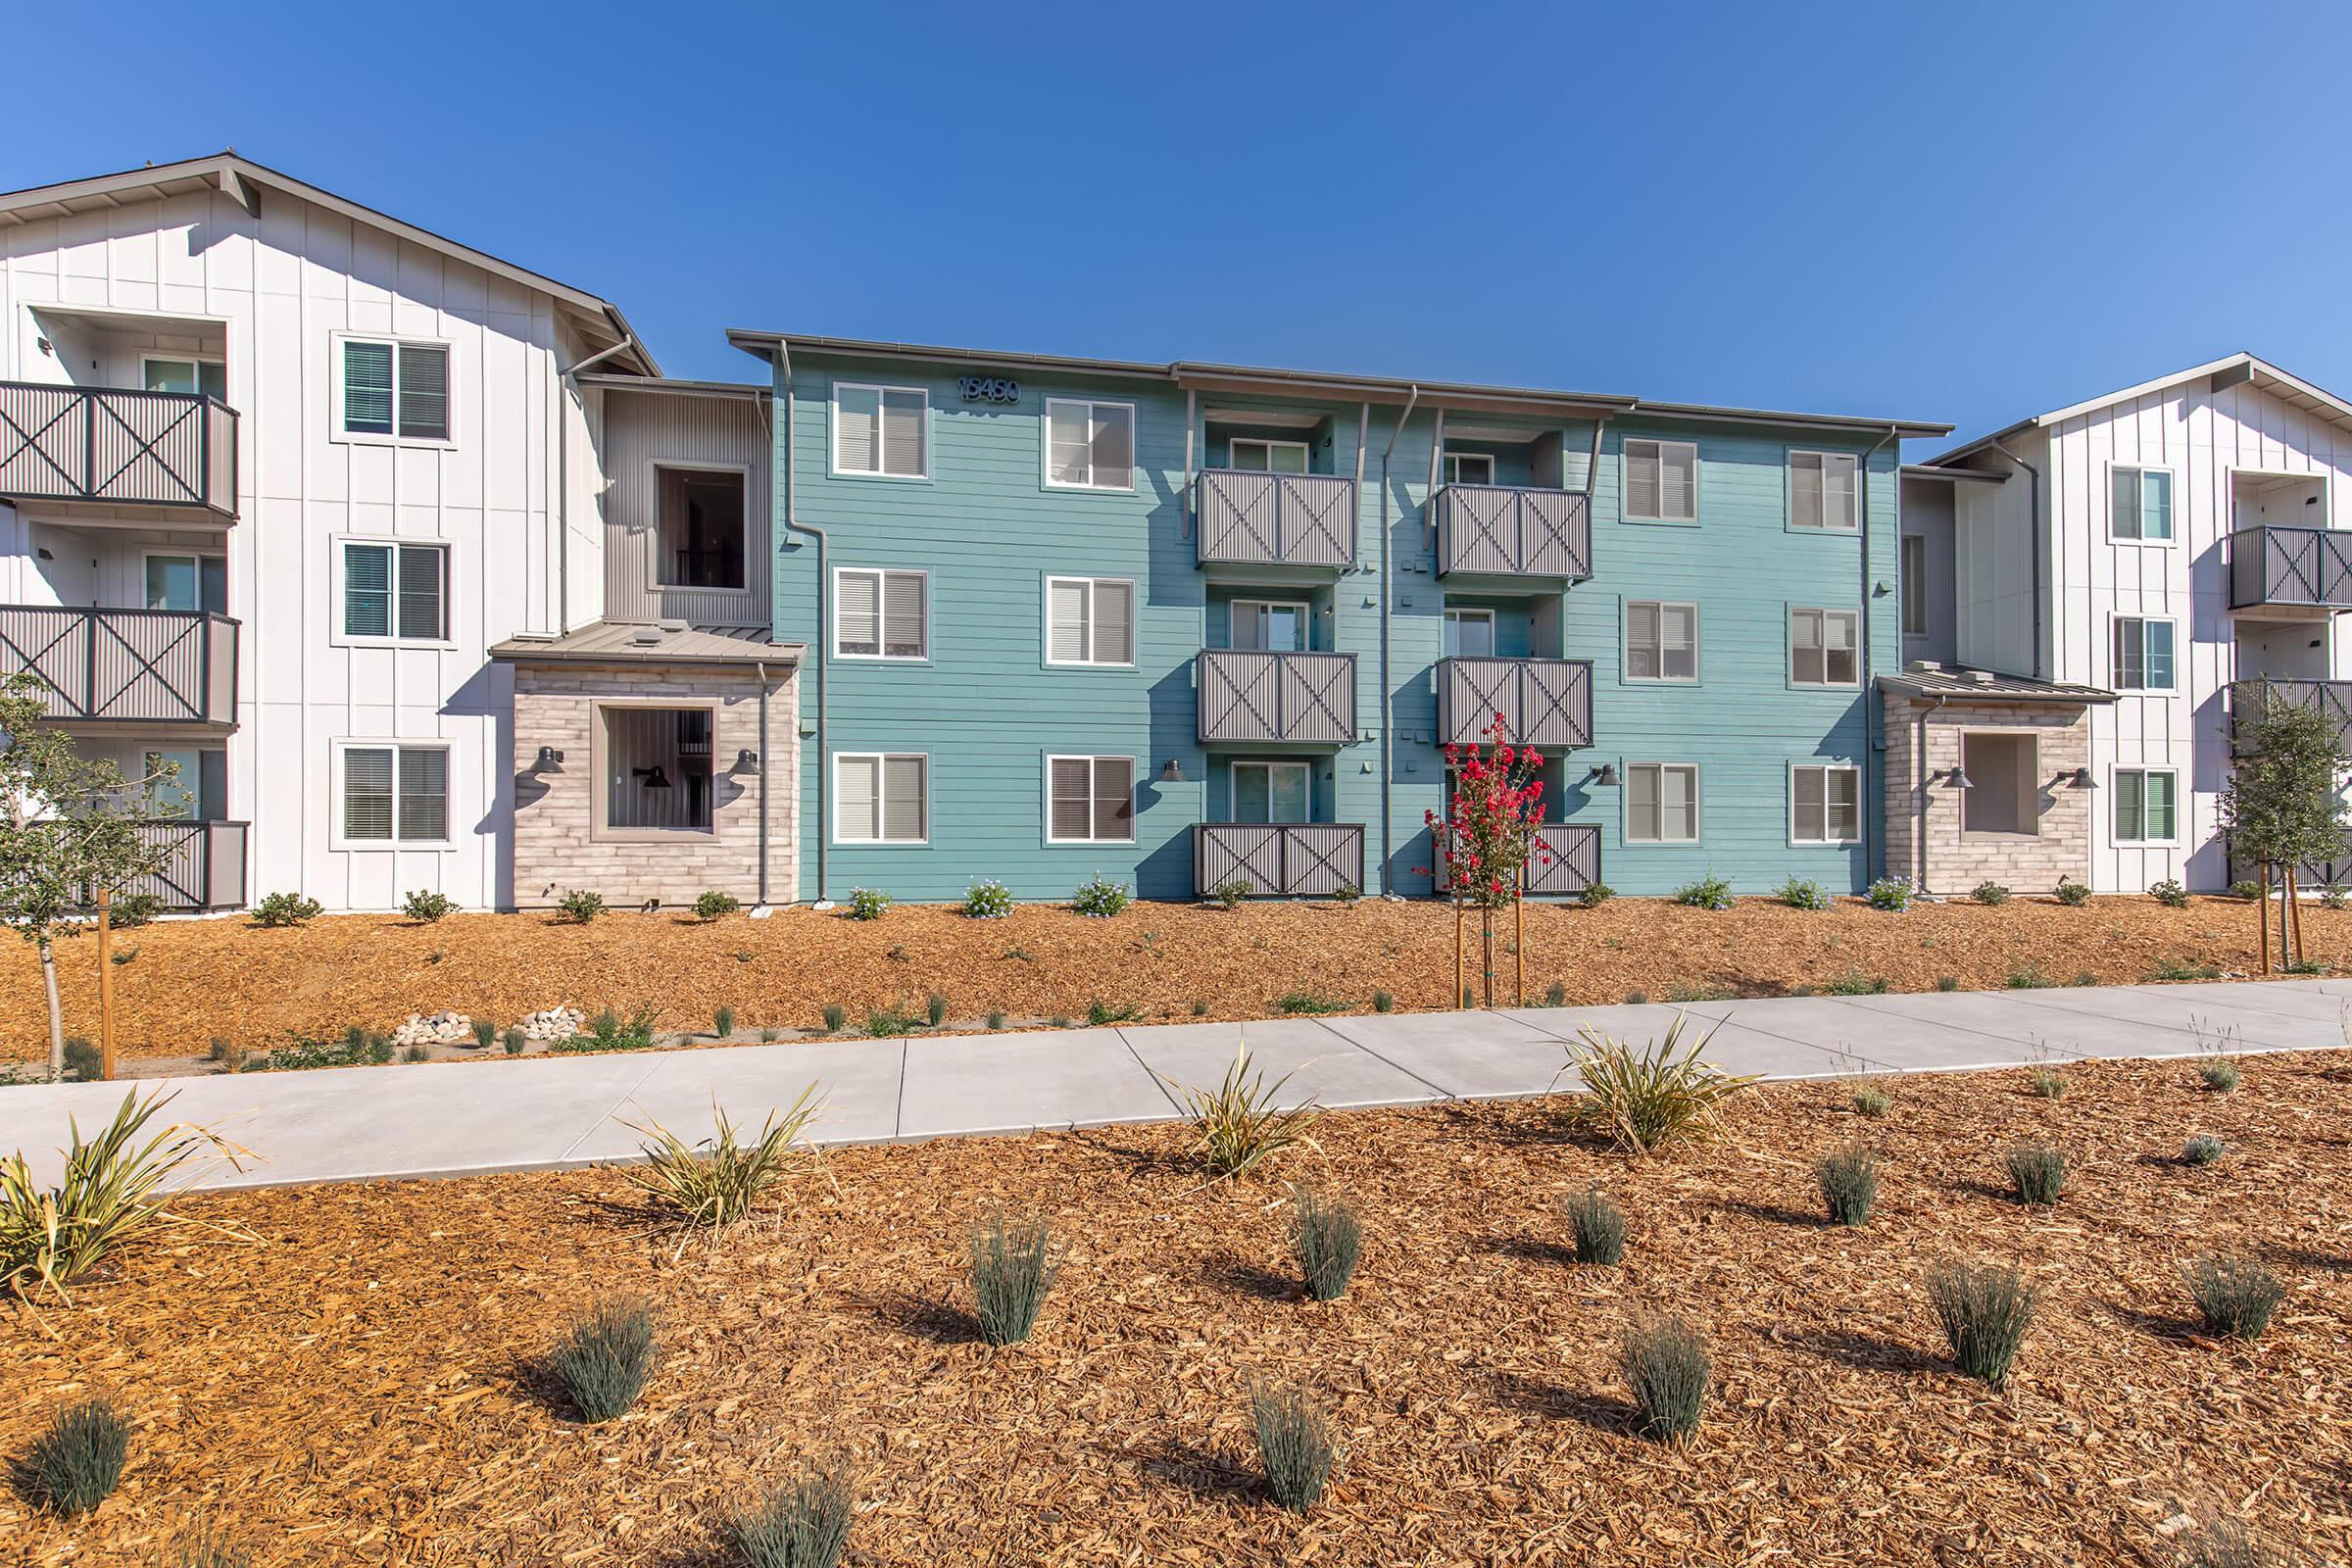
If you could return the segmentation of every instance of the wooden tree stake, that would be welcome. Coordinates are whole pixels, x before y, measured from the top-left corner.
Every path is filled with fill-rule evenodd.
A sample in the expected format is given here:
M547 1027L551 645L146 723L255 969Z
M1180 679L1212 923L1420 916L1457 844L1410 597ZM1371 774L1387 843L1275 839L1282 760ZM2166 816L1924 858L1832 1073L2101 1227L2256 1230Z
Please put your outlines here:
M2260 866L2260 892L2257 900L2260 930L2261 973L2267 977L2272 971L2270 944L2271 866L2266 862Z
M1522 1007L1526 1005L1524 936L1524 895L1514 899L1514 916L1515 920L1514 941L1516 1005Z
M1458 1007L1464 1005L1463 967L1464 917L1462 905L1456 888L1453 901L1456 915L1453 977L1453 987L1448 1007Z
M98 915L97 938L99 984L101 1078L111 1082L116 1076L116 1042L111 933L110 891L102 887L97 892L96 900Z

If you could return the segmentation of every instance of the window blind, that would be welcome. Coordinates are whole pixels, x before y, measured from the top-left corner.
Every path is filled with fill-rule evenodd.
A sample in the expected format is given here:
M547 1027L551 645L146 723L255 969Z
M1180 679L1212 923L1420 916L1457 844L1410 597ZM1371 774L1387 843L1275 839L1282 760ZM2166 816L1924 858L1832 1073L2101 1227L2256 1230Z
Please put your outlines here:
M393 835L393 753L390 749L349 748L344 751L343 835L353 841L390 840Z
M875 388L844 386L835 391L835 467L843 472L873 473L882 471L879 438L880 392Z
M928 760L918 756L894 756L883 759L882 838L895 842L919 842L927 836L925 777Z
M391 635L392 621L391 589L393 551L388 545L346 544L344 548L344 631L347 636L383 637Z
M1057 840L1085 840L1091 838L1092 760L1084 758L1054 758L1049 762L1050 796L1049 837Z
M393 367L394 349L391 343L345 340L343 347L344 390L343 425L348 433L393 434Z
M401 546L398 552L398 635L407 639L440 640L446 633L443 607L446 551L437 546Z
M1100 842L1123 842L1132 837L1131 818L1134 762L1131 759L1106 757L1094 759L1094 808L1093 837Z
M1090 656L1087 633L1089 584L1081 580L1055 579L1049 582L1049 660L1059 662L1085 662Z
M927 471L925 425L926 396L918 390L891 389L882 394L882 472L899 476L923 476Z
M449 397L448 349L436 346L401 345L397 353L399 432L403 437L445 440L450 434L448 412Z
M861 756L836 759L835 837L845 841L871 841L882 837L876 807L879 794L880 758Z
M882 652L880 620L880 578L878 572L845 571L837 579L837 652L844 655L878 656Z
M448 837L447 764L448 753L442 748L402 748L399 752L399 838L405 841L441 841Z
M920 658L925 656L925 614L924 600L926 580L919 572L887 572L882 575L883 612L883 654L896 658Z

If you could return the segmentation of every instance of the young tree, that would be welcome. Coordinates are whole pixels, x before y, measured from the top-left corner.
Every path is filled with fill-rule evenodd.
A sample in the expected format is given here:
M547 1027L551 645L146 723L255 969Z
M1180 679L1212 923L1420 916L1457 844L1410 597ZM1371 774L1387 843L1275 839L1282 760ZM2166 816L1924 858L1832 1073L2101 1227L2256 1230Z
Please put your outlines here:
M64 1028L54 954L56 940L78 933L96 890L118 891L160 868L167 852L140 839L135 825L148 809L148 791L174 778L175 766L165 762L154 775L127 782L113 762L78 757L69 736L47 722L40 682L27 673L0 682L0 918L36 947L42 966L48 1012L51 1073L63 1074Z
M2220 800L2221 822L2234 854L2269 868L2284 868L2279 880L2281 955L2288 951L2292 868L2307 861L2332 861L2345 851L2347 829L2338 782L2349 759L2336 724L2317 709L2268 693L2258 713L2238 719L2237 740L2240 750ZM2297 939L2292 948L2294 962L2303 958ZM2266 914L2263 937L2267 954L2269 931Z
M1425 811L1425 822L1432 828L1455 904L1472 904L1480 911L1484 1005L1494 1004L1494 913L1520 901L1524 867L1532 856L1548 864L1549 854L1535 844L1535 835L1544 818L1539 772L1543 758L1534 748L1517 749L1508 743L1506 719L1497 713L1489 730L1488 747L1447 744L1446 754L1453 782L1452 799L1443 822L1435 811Z

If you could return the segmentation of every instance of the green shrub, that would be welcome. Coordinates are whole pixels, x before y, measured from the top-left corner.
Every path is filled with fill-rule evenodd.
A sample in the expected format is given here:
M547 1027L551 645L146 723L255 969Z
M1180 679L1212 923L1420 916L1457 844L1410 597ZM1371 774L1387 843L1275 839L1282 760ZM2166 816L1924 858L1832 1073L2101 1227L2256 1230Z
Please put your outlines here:
M868 921L880 918L887 910L893 902L888 894L878 889L856 887L851 890L844 904L844 912L850 919Z
M519 1055L527 1050L529 1039L526 1031L518 1026L508 1028L502 1039L504 1051L508 1055Z
M254 920L258 925L266 927L282 927L299 926L318 917L324 911L318 901L294 893L268 894L254 908Z
M2089 988L2098 986L2101 982L2099 976L2093 971L2080 971L2074 979L2073 985L2078 988Z
M1816 911L1830 908L1831 899L1817 882L1791 875L1779 890L1777 897L1785 906L1801 910Z
M1095 1027L1102 1027L1134 1020L1139 1017L1141 1009L1139 1004L1131 1003L1114 1005L1099 1000L1090 1003L1087 1016L1089 1025Z
M1621 1349L1621 1366L1636 1404L1636 1431L1661 1442L1679 1442L1697 1428L1708 1394L1711 1370L1704 1339L1694 1327L1677 1316L1640 1316L1628 1324Z
M920 1020L910 1013L904 1012L895 1008L869 1009L865 1023L865 1034L870 1038L894 1038L908 1034L920 1026Z
M985 1016L985 1025L988 1030L995 1031L1004 1028L1005 1021L1005 1014L1000 1010L990 1010Z
M83 1514L95 1509L117 1487L128 1456L129 1424L105 1398L92 1398L60 1411L32 1445L24 1469L32 1491L61 1513Z
M1880 1084L1875 1081L1865 1080L1854 1087L1851 1096L1851 1104L1859 1114L1872 1118L1884 1117L1890 1107L1890 1099Z
M404 914L413 921L429 924L458 911L460 907L456 901L437 891L420 889L408 892L402 906Z
M498 1029L493 1019L485 1016L473 1018L469 1023L476 1049L486 1050L498 1041Z
M1048 1019L1048 1027L1058 1030L1065 1030L1074 1026L1072 1020L1066 1015L1056 1014Z
M722 1004L713 1011L713 1034L717 1039L724 1040L732 1037L735 1032L737 1020L735 1009L731 1006Z
M1309 992L1293 992L1285 995L1277 1001L1277 1006L1283 1013L1291 1015L1335 1013L1347 1010L1352 1004L1347 1000Z
M1960 987L1960 980L1956 975L1938 975L1935 983L1936 991L1942 993L1953 993L1958 991Z
M1723 910L1731 907L1735 899L1729 881L1710 870L1707 875L1677 890L1674 897L1678 904L1714 910Z
M1028 1339L1041 1306L1058 1271L1052 1253L1050 1228L1043 1219L1008 1219L1000 1212L984 1227L975 1227L970 1240L971 1281L979 1329L988 1345L1000 1347Z
M949 1001L944 995L934 992L927 995L925 1006L925 1016L929 1025L935 1028L940 1026L947 1020L950 1009Z
M2005 1153L2005 1162L2018 1201L2031 1206L2048 1206L2057 1203L2063 1191L2066 1173L2066 1157L2060 1150L2044 1142L2015 1145Z
M2054 1101L2064 1098L2069 1088L2069 1080L2066 1075L2051 1067L2044 1066L2035 1068L2030 1080L2032 1091L2037 1098Z
M1646 993L1638 989L1628 991L1625 1001L1628 1005L1640 1005L1647 1004L1648 998ZM1468 1001L1465 996L1465 1005Z
M967 889L962 911L967 917L975 919L997 919L1008 917L1014 902L1008 889L1001 880L990 878L973 882Z
M2184 1266L2181 1273L2209 1333L2248 1343L2260 1337L2286 1293L2278 1277L2251 1256L2205 1255Z
M1638 1154L1655 1152L1678 1142L1709 1140L1720 1128L1722 1108L1756 1080L1727 1074L1700 1058L1715 1031L1684 1046L1688 1014L1680 1014L1659 1041L1647 1048L1603 1036L1589 1024L1579 1031L1583 1045L1570 1047L1570 1065L1582 1081L1583 1092L1565 1102L1568 1124L1606 1137L1614 1145Z
M769 1491L755 1506L728 1516L724 1530L735 1551L748 1568L835 1568L844 1552L854 1514L847 1470L834 1466L807 1470L789 1484Z
M1331 896L1335 901L1345 905L1351 905L1360 901L1362 894L1361 889L1352 882L1343 881L1334 890Z
M415 1042L402 1049L399 1058L405 1063L414 1064L431 1060L431 1049L422 1042Z
M88 1039L75 1036L65 1039L62 1050L66 1080L74 1082L98 1082L103 1077L103 1055L98 1047Z
M1915 896L1915 887L1908 879L1899 877L1886 877L1874 882L1866 892L1865 899L1873 908L1890 912L1902 912L1909 907Z
M1580 901L1588 907L1597 907L1615 896L1615 890L1603 882L1596 879L1587 884L1578 894Z
M1303 1186L1296 1191L1291 1237L1309 1295L1318 1301L1330 1301L1341 1298L1357 1267L1361 1246L1361 1226L1355 1214L1344 1201L1324 1197Z
M712 922L727 914L738 911L741 907L740 901L735 897L719 890L705 890L695 900L693 909L698 918L706 923Z
M2035 963L2030 962L2023 966L2012 969L2007 977L2006 984L2009 989L2039 989L2051 987L2052 979Z
M1998 906L2006 902L2010 895L2009 890L2004 886L1989 879L1977 884L1971 895L1975 902L1987 906Z
M548 1050L555 1054L598 1054L648 1049L655 1044L654 1012L651 1004L643 1004L624 1022L610 1005L588 1021L587 1032L550 1043Z
M714 1231L742 1220L784 1177L792 1146L821 1110L824 1101L813 1083L802 1092L791 1108L769 1111L756 1137L742 1142L724 1110L714 1110L714 1136L691 1147L658 1122L624 1124L649 1136L642 1162L622 1168L622 1176L654 1203L690 1228Z
M1312 1102L1286 1107L1279 1103L1290 1074L1267 1087L1253 1065L1245 1042L1239 1049L1222 1084L1214 1091L1183 1089L1182 1098L1200 1149L1215 1177L1235 1180L1266 1157L1300 1141L1320 1110Z
M1840 975L1829 981L1826 988L1832 995L1846 996L1881 995L1889 991L1889 982L1884 976L1866 976L1850 964Z
M2190 981L2219 979L2222 972L2219 964L2160 956L2150 977L2157 981Z
M1830 1219L1839 1226L1856 1227L1865 1224L1875 1203L1878 1182L1875 1154L1866 1147L1856 1143L1826 1155L1816 1166L1816 1176Z
M605 902L600 894L585 889L574 889L566 892L558 902L558 907L562 914L571 922L584 925L593 921L605 912Z
M1116 882L1098 874L1079 886L1072 898L1072 909L1082 916L1104 918L1116 916L1132 904L1132 890L1128 884Z
M109 924L116 929L135 929L150 923L162 913L165 906L163 898L158 894L146 892L124 892L111 896L109 902Z
M1932 1307L1960 1371L1997 1388L2002 1386L2033 1318L2038 1296L2014 1269L1946 1263L1932 1270L1926 1282Z
M1196 1017L1205 1016L1208 1010L1208 1004L1203 999L1194 999L1190 1004L1191 1014Z
M1621 1262L1625 1242L1625 1222L1621 1211L1608 1197L1595 1187L1579 1197L1568 1198L1563 1205L1570 1229L1575 1259L1581 1265L1611 1266Z
M223 1037L216 1037L211 1041L208 1051L208 1059L220 1064L225 1071L233 1073L244 1070L252 1059L253 1054L250 1050Z
M184 1222L158 1194L182 1184L185 1168L205 1155L232 1158L238 1152L203 1126L173 1124L149 1134L148 1123L175 1095L170 1091L150 1094L143 1102L132 1089L104 1128L86 1140L72 1120L62 1174L56 1187L39 1186L22 1152L0 1158L0 1288L24 1296L34 1285L64 1296L66 1287L117 1249L155 1227Z
M1254 885L1250 879L1234 875L1218 883L1208 894L1208 900L1229 910L1234 909L1254 894Z
M1370 1003L1377 1013L1387 1013L1394 1010L1395 1000L1392 994L1384 989L1375 989Z
M2337 885L2329 884L2319 894L2319 901L2323 906L2332 910L2340 910L2352 906L2352 893Z
M2226 1147L2221 1139L2209 1134L2197 1134L2188 1139L2183 1148L2181 1158L2184 1163L2195 1166L2207 1165L2218 1161L2226 1152Z
M252 1552L234 1533L200 1514L172 1528L172 1537L149 1560L153 1568L253 1568Z
M846 1022L846 1010L840 1004L826 1004L822 1010L823 1027L827 1033L840 1033L844 1027Z
M2262 883L2253 879L2241 879L2231 883L2229 890L2230 896L2246 902L2253 902L2263 897Z
M577 1318L550 1353L547 1366L583 1421L596 1425L619 1417L635 1402L652 1369L656 1349L652 1312L641 1303L605 1299Z
M1560 1007L1566 1005L1567 996L1564 981L1554 980L1547 987L1544 999L1544 1005L1548 1007Z
M2213 1092L2226 1095L2234 1092L2241 1082L2240 1070L2234 1061L2226 1055L2214 1055L2200 1061L2198 1065L2199 1078L2204 1087Z
M2167 907L2186 907L2190 902L2188 892L2179 880L2167 878L2152 884L2148 889L2149 895Z
M2087 885L2068 878L2061 878L2055 889L2055 898L2063 906L2078 907L2087 905L2091 895Z
M1278 1505L1302 1514L1325 1494L1337 1448L1327 1416L1297 1391L1276 1390L1260 1386L1252 1389L1250 1398L1251 1416L1270 1493Z

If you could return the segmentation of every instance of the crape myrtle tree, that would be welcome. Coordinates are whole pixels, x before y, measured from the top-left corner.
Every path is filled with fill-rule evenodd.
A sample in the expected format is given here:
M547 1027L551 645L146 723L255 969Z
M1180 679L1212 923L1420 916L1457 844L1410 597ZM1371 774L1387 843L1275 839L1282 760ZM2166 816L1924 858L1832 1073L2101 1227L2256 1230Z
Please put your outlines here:
M2266 896L2261 902L2266 968L2270 955L2269 887L2275 881L2279 903L2279 956L2282 964L2301 964L2300 920L2294 917L2295 868L2304 863L2333 861L2345 852L2346 826L2340 780L2349 759L2337 723L2321 710L2267 692L2257 713L2237 720L2238 751L2221 797L2220 819L2233 855L2263 867Z
M63 1073L64 1027L55 960L55 943L83 929L98 889L116 892L160 869L168 852L141 839L135 825L150 812L150 792L175 779L175 765L162 762L151 776L127 781L114 762L77 756L68 735L43 721L47 711L41 683L27 673L0 682L0 918L35 947L42 967L48 1014L51 1075Z
M1507 740L1506 719L1497 712L1489 728L1487 744L1448 744L1444 750L1454 788L1443 821L1436 811L1425 811L1457 911L1457 987L1459 963L1459 911L1466 905L1479 910L1483 979L1482 1005L1494 1005L1494 933L1495 912L1520 903L1525 867L1532 858L1548 864L1550 853L1534 842L1544 813L1539 773L1543 759L1535 748L1514 748Z

